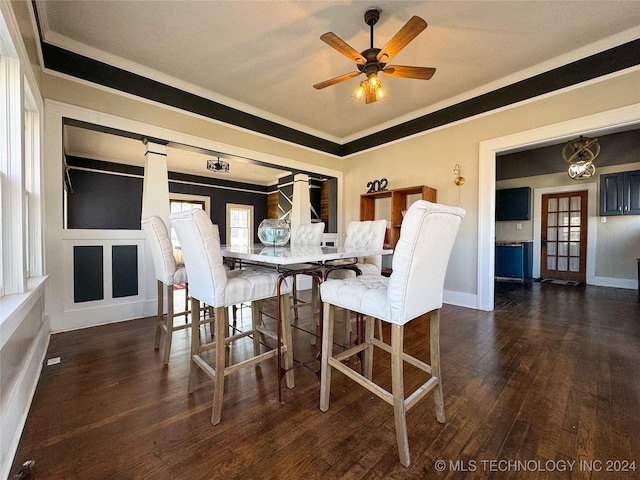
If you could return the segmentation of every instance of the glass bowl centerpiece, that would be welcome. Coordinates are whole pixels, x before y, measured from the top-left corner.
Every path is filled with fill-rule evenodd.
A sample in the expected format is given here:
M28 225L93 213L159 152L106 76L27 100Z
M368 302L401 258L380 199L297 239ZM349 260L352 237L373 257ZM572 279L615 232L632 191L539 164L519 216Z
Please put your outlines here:
M290 226L285 220L277 219L265 219L260 224L258 228L258 236L262 244L266 246L283 246L290 240Z

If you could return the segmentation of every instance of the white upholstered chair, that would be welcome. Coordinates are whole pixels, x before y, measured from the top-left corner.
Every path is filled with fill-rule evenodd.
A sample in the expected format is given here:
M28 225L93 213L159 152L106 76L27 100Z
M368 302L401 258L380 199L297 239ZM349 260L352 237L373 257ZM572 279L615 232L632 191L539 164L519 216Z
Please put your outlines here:
M387 221L383 219L382 220L366 221L353 221L348 224L347 229L344 247L348 249L375 249L382 250L384 245L384 240ZM381 274L382 259L380 255L376 256L358 257L355 266L363 275L374 274ZM335 269L335 267L348 262L338 262L328 265L325 273L325 277L342 279L356 276L355 271L348 269L341 268ZM343 341L345 345L349 343L351 328L351 322L348 311L346 309L343 313ZM382 339L382 324L378 321L378 330L379 338Z
M443 295L443 285L451 251L465 212L462 208L441 205L419 200L408 209L402 224L401 234L394 253L392 274L389 278L379 275L365 275L344 279L328 279L321 286L321 295L324 306L320 407L323 412L329 409L331 369L338 370L393 406L398 450L401 464L409 467L410 459L406 421L406 411L433 389L437 421L443 423L445 418L440 367L439 338L439 321ZM365 315L365 341L339 354L333 354L333 322L335 305ZM430 366L403 351L404 324L430 312ZM387 391L372 381L374 345L391 354L392 392ZM430 378L405 399L403 372L404 361L430 374ZM391 345L372 337L372 318L378 318L391 326ZM362 374L345 365L342 360L363 351Z
M190 324L186 322L178 325L174 325L174 317L189 315L189 311L174 312L174 285L187 284L187 274L184 266L177 263L174 254L173 246L165 222L158 216L151 216L140 221L145 234L147 245L151 252L157 283L157 323L155 341L155 348L159 349L162 331L165 333L165 345L163 359L163 364L168 364L172 342L172 333L177 330L188 328ZM164 295L167 291L167 315L164 317Z
M291 245L297 247L316 246L320 246L325 227L325 222L318 222L316 223L302 224L297 227L292 236ZM311 306L313 321L315 325L315 316L317 309L317 298L318 294L316 281L312 281L312 287L311 302L306 302L299 299L297 293L297 276L293 276L293 281L292 300L295 320L298 320L298 308L305 306ZM312 336L312 344L315 344L315 336Z
M345 249L377 249L382 250L384 243L387 222L384 220L364 221L353 221L348 224L344 245ZM361 274L381 274L382 256L358 257L355 266L360 270ZM355 276L355 272L347 269L341 269L333 270L329 267L326 274L331 278L345 278Z
M273 338L278 337L260 325L260 301L277 295L278 273L273 269L245 268L227 271L224 267L220 246L219 236L207 213L200 209L171 214L170 219L180 242L190 283L190 294L192 301L192 311L198 311L201 301L215 309L215 340L206 345L201 343L198 326L192 326L191 362L189 376L189 394L195 390L198 369L202 369L214 382L213 406L211 422L216 426L221 420L225 376L277 355L279 350L283 352L287 387L294 388L292 339L289 321L289 296L291 289L289 282L281 283L280 309L281 313L282 346L262 353L258 332ZM225 338L223 332L228 332L228 307L245 302L251 302L252 329ZM253 336L253 356L232 365L226 366L225 345L248 336ZM215 349L213 366L208 363L202 353L211 349Z

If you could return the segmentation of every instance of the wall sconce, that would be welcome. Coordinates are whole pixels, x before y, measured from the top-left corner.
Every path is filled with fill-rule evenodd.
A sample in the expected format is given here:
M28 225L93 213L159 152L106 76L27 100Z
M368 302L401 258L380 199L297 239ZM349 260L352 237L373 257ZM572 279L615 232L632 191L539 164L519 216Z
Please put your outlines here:
M465 182L465 178L460 175L460 171L461 169L459 165L460 164L456 164L453 171L454 173L454 181L457 186L462 186Z

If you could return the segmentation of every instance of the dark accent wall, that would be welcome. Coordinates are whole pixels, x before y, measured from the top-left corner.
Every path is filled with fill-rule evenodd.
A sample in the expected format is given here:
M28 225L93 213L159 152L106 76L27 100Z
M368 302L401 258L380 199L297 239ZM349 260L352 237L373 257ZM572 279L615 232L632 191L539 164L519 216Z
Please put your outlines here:
M267 210L267 197L265 188L265 193L230 190L205 186L174 183L169 181L169 192L174 193L207 196L210 198L211 213L211 219L213 223L218 225L220 231L221 243L226 243L226 204L230 203L248 205L253 205L254 209L254 242L259 242L257 235L257 227L262 220L268 217Z
M140 230L144 168L76 157L68 157L67 162L70 167L71 184L75 193L67 194L67 224L69 229L117 229ZM256 225L267 216L267 187L249 184L169 172L169 192L174 193L208 196L210 200L212 222L219 226L222 244L226 242L226 203L233 203L253 206ZM123 176L122 173L136 176ZM254 241L259 241L256 234Z
M500 155L497 156L496 167L496 180L502 180L547 174L566 172L568 167L561 154L566 141L557 144L520 152ZM599 143L601 147L600 153L594 162L596 169L600 167L632 163L640 161L640 129L630 130L630 131L598 136Z
M67 227L71 229L112 229L139 230L142 205L143 178L131 177L88 171L78 170L71 168L69 172L73 193L67 194Z

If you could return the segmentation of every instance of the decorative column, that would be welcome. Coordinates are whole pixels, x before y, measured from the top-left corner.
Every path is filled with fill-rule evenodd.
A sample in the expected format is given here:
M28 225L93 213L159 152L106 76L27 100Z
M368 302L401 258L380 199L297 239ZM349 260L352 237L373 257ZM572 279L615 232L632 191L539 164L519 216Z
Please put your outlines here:
M158 144L145 139L144 142L146 146L142 202L142 212L141 219L156 215L163 219L168 229L170 228L169 216L170 212L167 161L167 157L165 145Z
M294 176L293 187L293 196L292 209L290 217L290 223L292 235L292 242L295 238L297 227L302 224L307 224L311 222L311 207L309 189L309 177L305 174L297 174Z

